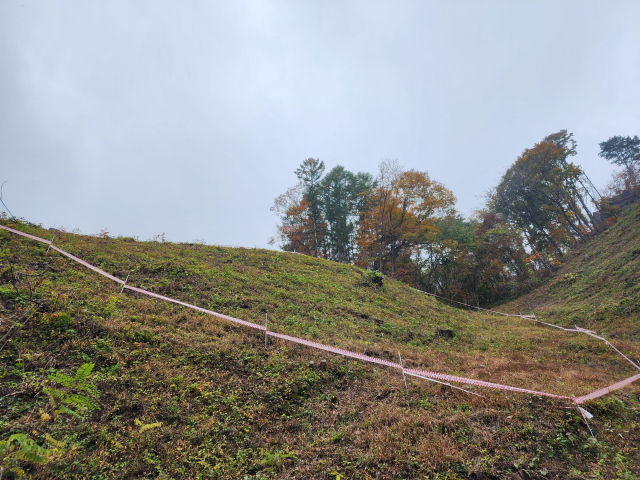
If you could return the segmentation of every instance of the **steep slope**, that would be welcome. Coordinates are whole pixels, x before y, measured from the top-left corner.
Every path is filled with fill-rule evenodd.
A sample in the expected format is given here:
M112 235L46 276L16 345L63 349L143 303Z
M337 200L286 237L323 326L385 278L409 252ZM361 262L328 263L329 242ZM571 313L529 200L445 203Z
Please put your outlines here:
M179 306L126 292L119 294L121 287L33 241L0 231L0 299L3 318L0 335L8 335L0 353L3 370L0 395L2 439L13 433L27 433L42 442L46 433L67 443L66 453L32 469L34 478L338 478L411 478L520 478L524 468L532 478L581 478L597 461L604 476L637 473L640 424L639 388L634 385L588 405L599 442L593 442L576 411L563 408L571 404L501 391L472 389L481 397L409 377L407 391L400 373L278 340L265 341L261 334ZM268 313L270 329L397 362L399 350L406 365L565 395L585 393L631 375L630 366L608 348L589 337L568 335L517 320L474 314L447 306L387 278L380 289L355 267L297 255L260 250L135 241L127 238L105 239L56 232L55 244L133 285L259 324ZM98 410L75 417L55 412L43 391L49 374L71 373L88 361L95 363ZM37 236L51 237L53 233L29 224L1 222ZM631 356L640 357L638 342L622 338L618 346ZM453 330L453 338L436 337L436 328ZM322 359L328 359L327 370L308 367ZM140 424L163 425L141 430Z
M559 271L555 273L551 280L528 294L504 306L510 311L535 311L536 315L546 318L558 324L579 326L608 333L614 338L640 338L640 203L636 203L622 213L617 223L565 258Z

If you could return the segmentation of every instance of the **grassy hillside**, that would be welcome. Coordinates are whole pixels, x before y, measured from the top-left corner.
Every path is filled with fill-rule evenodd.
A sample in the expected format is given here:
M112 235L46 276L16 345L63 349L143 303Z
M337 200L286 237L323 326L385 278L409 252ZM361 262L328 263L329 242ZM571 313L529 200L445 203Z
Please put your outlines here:
M44 465L29 464L33 478L319 478L593 478L635 478L640 472L640 389L635 385L588 404L597 441L593 441L577 412L566 403L500 391L474 390L480 397L409 377L407 393L400 373L271 339L265 349L264 335L191 310L120 290L118 285L53 252L46 253L47 246L0 231L0 298L2 314L0 353L0 430L3 439L14 433L25 433L42 443L46 434L66 443L64 453ZM108 239L58 233L54 244L123 279L130 274L129 284L260 324L268 313L270 329L396 361L400 350L405 365L567 395L579 395L634 374L630 366L609 349L587 336L572 336L517 320L481 315L451 308L390 279L380 289L355 267L307 257L264 250L134 241L128 238ZM56 412L42 389L52 385L46 378L57 373L73 374L85 362L94 362L99 409L78 417ZM615 342L625 353L640 358L638 339L630 335ZM50 239L53 233L33 225L2 223ZM454 338L436 337L436 328L452 329ZM321 359L329 360L326 371L308 365ZM163 424L143 431L140 425Z
M538 316L545 317L554 323L579 326L607 333L613 338L629 338L640 339L640 203L636 203L622 213L618 222L606 231L565 258L562 266L549 282L506 306L513 311L524 310L529 311L534 310Z

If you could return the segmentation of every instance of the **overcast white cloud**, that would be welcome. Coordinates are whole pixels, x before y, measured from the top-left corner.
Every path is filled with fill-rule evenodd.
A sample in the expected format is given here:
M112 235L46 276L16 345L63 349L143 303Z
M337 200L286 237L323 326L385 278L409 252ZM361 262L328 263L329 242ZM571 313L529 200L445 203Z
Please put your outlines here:
M208 243L265 246L277 220L269 211L273 198L297 181L293 172L305 157L322 158L329 168L339 164L353 171L375 172L380 159L397 158L405 167L426 170L458 195L458 209L467 214L481 202L476 197L498 182L501 173L528 147L563 127L576 134L579 162L597 186L604 186L613 168L597 156L598 143L614 135L640 135L640 2L386 1L274 1L182 2L172 1L48 2L0 0L0 179L7 180L4 198L14 214L48 226L78 227L87 234L106 228L113 234L136 235L145 240L164 231L173 242L205 239Z

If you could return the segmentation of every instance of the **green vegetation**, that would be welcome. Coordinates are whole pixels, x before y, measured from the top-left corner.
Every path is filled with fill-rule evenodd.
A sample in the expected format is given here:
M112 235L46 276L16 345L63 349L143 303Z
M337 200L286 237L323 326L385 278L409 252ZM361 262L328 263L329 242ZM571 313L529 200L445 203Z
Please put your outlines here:
M640 339L640 325L638 321L640 314L640 202L622 213L615 224L588 243L582 245L564 257L560 268L549 281L529 294L521 297L507 305L511 310L534 310L538 316L546 318L554 323L567 326L575 324L584 328L606 332L608 336L617 340L632 339L636 341Z
M615 136L600 144L600 156L625 169L614 174L603 196L597 191L583 169L571 160L579 153L572 133L561 130L547 136L530 148L526 148L504 173L497 185L486 192L485 203L467 220L455 210L456 199L452 191L430 177L427 171L404 170L396 160L385 160L379 163L377 176L361 172L356 175L337 165L326 176L324 161L311 158L305 159L296 171L299 183L275 199L272 209L280 218L276 236L270 243L279 242L282 249L355 265L384 274L420 289L452 300L485 307L529 292L548 278L571 250L579 248L615 222L615 215L624 207L640 198L640 138Z
M47 249L44 245L0 230L0 304L2 320L0 350L0 438L6 477L20 475L19 467L34 478L253 478L371 479L378 478L583 478L593 474L605 478L637 478L640 461L640 404L637 384L586 405L595 416L590 423L597 439L593 440L577 411L564 402L500 391L473 390L479 397L423 380L408 378L408 392L399 373L271 338L266 348L261 334L191 310L126 291L120 295L120 286ZM582 394L634 374L629 364L597 340L583 335L568 335L519 320L488 316L449 307L396 281L349 265L290 253L93 237L56 232L57 246L141 288L260 324L268 314L270 329L396 361L400 350L405 365L561 394ZM631 334L614 342L627 354L640 359L638 337ZM28 223L1 222L32 234L51 238L53 233ZM630 318L622 316L620 324L613 320L601 323L605 332L614 332ZM611 241L626 221L626 216L601 239ZM436 335L437 328L453 330L453 339ZM327 370L308 366L325 358ZM580 277L557 288L580 286ZM12 455L16 451L31 452L40 458Z

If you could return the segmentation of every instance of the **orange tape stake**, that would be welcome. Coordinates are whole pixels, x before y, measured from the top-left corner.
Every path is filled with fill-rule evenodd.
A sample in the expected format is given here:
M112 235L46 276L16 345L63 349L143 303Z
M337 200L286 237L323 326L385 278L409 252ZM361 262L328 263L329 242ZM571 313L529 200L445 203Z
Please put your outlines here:
M268 328L268 315L269 314L265 313L265 335L264 339L265 345L265 349L267 346L268 338L267 334Z
M45 254L48 254L51 247L55 238L55 235L54 235L51 240L49 246L46 251Z
M406 381L405 370L403 366L402 357L401 359L400 351L398 351L399 358L400 362L400 365L402 370L403 378L407 394L409 393L408 390L407 382Z
M121 295L122 293L123 292L127 282L128 282L129 274L128 274L125 280L120 293Z

